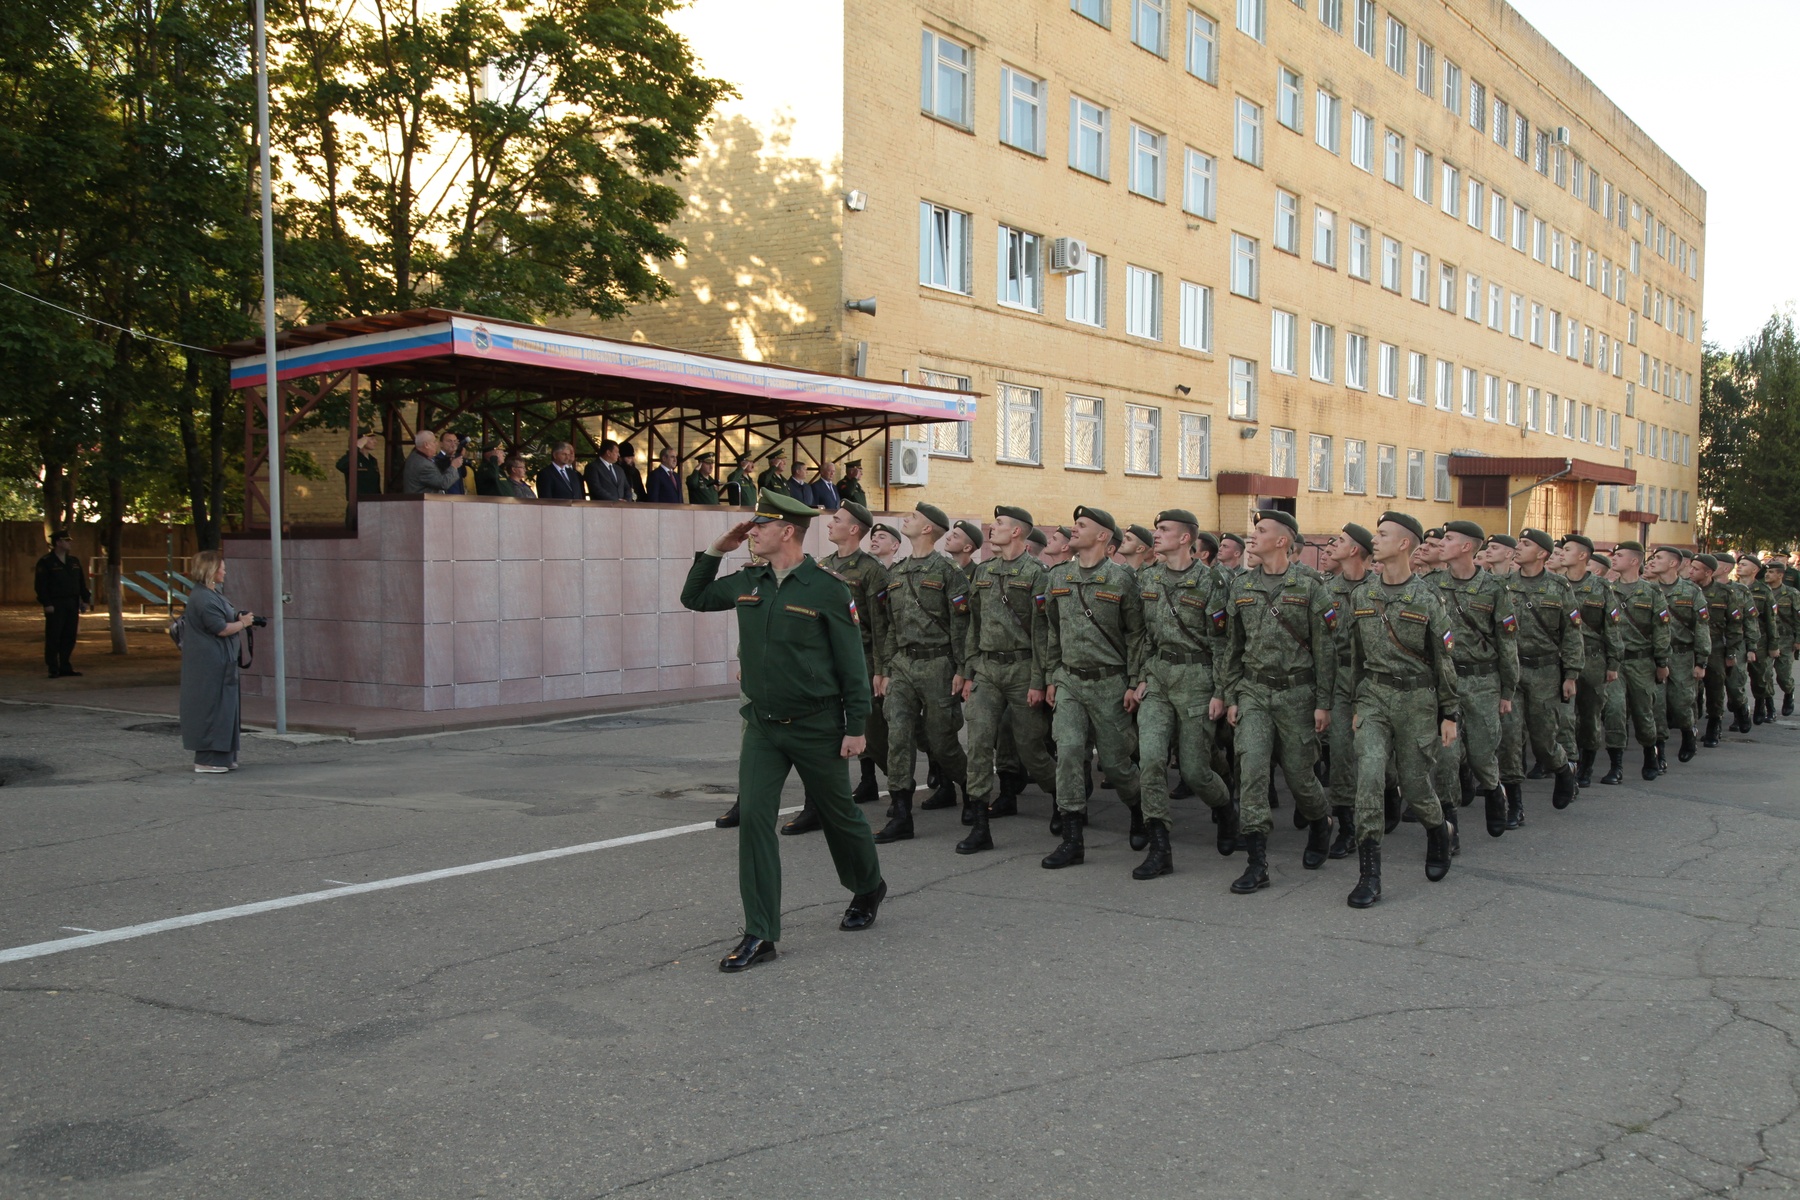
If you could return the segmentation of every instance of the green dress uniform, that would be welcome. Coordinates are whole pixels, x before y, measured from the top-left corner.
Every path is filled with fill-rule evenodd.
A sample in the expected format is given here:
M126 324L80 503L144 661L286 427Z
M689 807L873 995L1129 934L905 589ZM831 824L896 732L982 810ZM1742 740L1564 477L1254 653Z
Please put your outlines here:
M859 617L859 627L867 670L871 677L887 673L880 653L884 647L887 619L886 593L889 579L887 569L871 555L859 549L847 555L835 551L819 562L821 567L841 580L849 589ZM888 740L883 698L871 696L871 709L866 728L867 744L862 759L887 770Z
M1745 692L1737 670L1744 655L1744 630L1743 611L1731 584L1720 575L1703 590L1711 637L1711 643L1704 688L1708 720L1707 742L1717 745L1717 725L1722 722L1727 709L1734 715L1745 707Z
M767 491L784 495L788 494L789 478L773 467L764 470L757 478L756 485L759 491Z
M1065 814L1086 814L1086 786L1090 753L1097 751L1102 772L1125 804L1137 807L1141 794L1139 771L1133 759L1137 739L1131 716L1122 707L1124 695L1141 673L1144 633L1142 606L1132 570L1105 559L1089 568L1072 559L1048 571L1046 609L1049 619L1045 673L1047 684L1057 689L1051 728L1057 751L1055 795L1058 808ZM1065 818L1064 832L1080 822Z
M1215 691L1215 656L1224 643L1227 607L1227 589L1212 568L1196 560L1183 571L1155 561L1137 573L1137 586L1142 605L1145 633L1142 667L1136 682L1147 687L1137 714L1142 807L1145 818L1170 822L1169 795L1166 766L1173 748L1181 779L1213 810L1230 807L1230 788L1212 768L1215 723L1208 710Z
M1635 582L1612 584L1621 618L1619 624L1622 652L1620 675L1625 688L1626 709L1633 734L1640 747L1654 747L1662 738L1657 717L1660 706L1655 671L1671 668L1671 613L1661 584L1641 578Z
M1709 663L1712 643L1708 604L1704 592L1690 580L1678 576L1674 583L1663 585L1670 618L1670 673L1665 689L1667 727L1683 731L1683 762L1692 757L1697 708L1696 701L1701 684L1693 678L1693 668Z
M1574 746L1569 737L1572 723L1567 716L1570 704L1562 699L1563 682L1580 678L1587 658L1581 631L1581 616L1565 578L1543 569L1532 576L1518 570L1506 578L1518 624L1517 639L1520 679L1512 714L1502 720L1501 777L1509 791L1509 828L1520 818L1517 789L1525 778L1524 748L1527 742L1546 772L1556 774L1567 766Z
M1049 625L1045 612L1047 570L1030 553L1022 553L1010 562L996 557L976 565L968 589L969 625L959 674L974 685L964 708L968 727L967 799L985 809L989 802L996 768L1010 772L1011 766L1000 757L1003 731L1012 732L1006 752L1017 758L1025 774L1049 795L1056 791L1056 765L1047 748L1050 725L1048 709L1028 703L1028 691L1045 689Z
M796 770L817 807L840 883L859 897L880 889L883 879L870 827L851 799L847 763L840 753L844 737L865 735L871 689L850 589L807 556L785 576L767 564L751 566L717 579L722 557L707 549L697 553L680 596L684 607L698 612L736 610L744 703L738 787L742 817L739 833L739 870L746 934L773 942L781 937L781 867L775 820L789 769Z
M887 646L881 657L887 667L888 783L896 802L914 792L916 756L922 748L937 765L942 777L966 789L967 759L957 736L961 720L961 708L951 702L951 681L964 657L968 622L967 578L953 560L938 550L896 561L889 570Z
M1504 580L1479 567L1469 579L1459 581L1449 568L1435 573L1424 582L1434 587L1453 634L1452 662L1455 676L1454 704L1460 714L1458 740L1438 752L1434 788L1445 805L1454 804L1460 793L1460 765L1467 761L1478 791L1489 796L1501 788L1499 757L1501 738L1500 700L1514 697L1519 683L1517 621L1513 597Z
M720 489L716 481L705 474L697 468L686 479L687 500L689 504L714 506L721 503Z
M837 485L838 494L841 502L852 502L867 506L867 499L865 490L860 481L846 478L841 484Z
M756 508L759 491L756 485L741 467L732 472L726 481L723 498L726 504L736 507Z

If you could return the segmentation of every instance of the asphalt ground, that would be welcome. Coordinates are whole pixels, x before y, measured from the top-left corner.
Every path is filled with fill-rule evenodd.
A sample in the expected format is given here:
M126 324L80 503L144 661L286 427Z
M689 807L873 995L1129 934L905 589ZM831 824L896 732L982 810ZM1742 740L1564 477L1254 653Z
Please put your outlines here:
M1493 841L1470 808L1463 853L1443 884L1424 880L1422 831L1406 824L1388 839L1385 899L1367 913L1346 908L1354 859L1306 872L1285 804L1272 845L1274 887L1247 898L1226 891L1243 860L1219 858L1195 802L1177 803L1176 875L1138 884L1117 800L1097 791L1086 866L1045 872L1047 798L1029 791L1022 817L995 822L998 852L959 858L954 812L923 814L919 839L881 851L892 892L870 932L839 933L843 895L818 835L784 840L786 928L779 959L738 977L715 968L739 932L735 835L707 826L733 795L738 721L728 702L541 726L378 743L247 741L240 773L196 777L170 723L73 709L0 705L0 1197L1650 1197L1792 1195L1800 1186L1800 875L1795 723L1759 727L1656 782L1592 788L1564 813L1551 810L1548 782L1528 783L1527 827ZM17 948L323 890L317 901L26 957ZM699 830L354 894L338 888L693 825Z

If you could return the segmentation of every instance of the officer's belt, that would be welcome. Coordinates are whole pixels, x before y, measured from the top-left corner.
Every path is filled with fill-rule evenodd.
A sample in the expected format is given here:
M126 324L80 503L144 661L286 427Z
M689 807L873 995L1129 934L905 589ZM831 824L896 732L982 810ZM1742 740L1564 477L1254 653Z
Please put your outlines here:
M1243 672L1245 678L1275 689L1281 690L1314 684L1316 678L1312 667L1307 667L1291 674L1284 674L1247 669Z
M1401 690L1408 690L1431 686L1433 682L1433 676L1427 672L1413 672L1402 674L1370 669L1364 672L1366 677Z
M1554 654L1546 655L1528 655L1520 654L1519 659L1520 666L1524 668L1540 668L1560 664L1560 657Z
M951 657L950 647L945 646L933 648L909 647L902 648L897 652L898 656L920 661L929 661Z
M1067 673L1075 678L1085 681L1097 681L1119 677L1125 674L1126 669L1123 665L1088 668L1069 666L1063 668Z
M772 723L787 724L804 717L840 707L842 702L838 697L834 696L808 707L804 707L780 716L763 711L752 703L752 709L760 720Z
M1210 664L1213 660L1212 653L1208 650L1182 650L1160 649L1158 653L1158 658L1165 662L1179 665L1184 664L1205 663Z
M1627 650L1623 652L1623 658L1627 660L1649 660L1654 658L1654 653L1653 649L1643 649L1641 650Z
M1030 648L1024 649L1000 650L982 650L978 652L980 657L985 661L997 664L1010 664L1029 660L1034 652Z
M1497 674L1497 664L1492 662L1455 663L1455 672L1460 677L1477 677Z

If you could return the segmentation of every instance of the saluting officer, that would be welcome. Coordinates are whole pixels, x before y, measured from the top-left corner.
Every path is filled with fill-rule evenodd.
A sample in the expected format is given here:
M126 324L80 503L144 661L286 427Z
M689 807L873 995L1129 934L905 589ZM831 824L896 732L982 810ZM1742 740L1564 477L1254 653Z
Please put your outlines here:
M1706 676L1711 649L1711 633L1706 596L1695 583L1680 574L1687 556L1676 548L1664 546L1651 554L1646 570L1662 586L1670 618L1670 669L1664 690L1666 723L1681 733L1678 760L1688 762L1697 754L1696 723L1696 698Z
M1644 557L1642 543L1627 540L1616 547L1611 557L1620 578L1613 586L1621 618L1619 626L1622 640L1621 678L1625 692L1624 706L1637 741L1645 752L1640 774L1645 781L1654 781L1663 770L1657 712L1666 706L1666 698L1657 690L1671 677L1671 612L1661 584L1640 575Z
M1566 579L1547 569L1555 545L1545 531L1527 528L1520 533L1514 552L1517 570L1509 578L1517 620L1520 681L1512 713L1502 723L1501 776L1508 798L1508 830L1523 825L1524 744L1528 741L1538 762L1554 777L1553 806L1562 810L1576 797L1577 781L1568 756L1574 747L1566 711L1576 692L1586 658L1581 632L1581 614Z
M1460 725L1459 743L1438 754L1434 786L1455 826L1452 807L1460 793L1459 767L1465 760L1474 778L1476 792L1484 796L1486 826L1490 836L1499 837L1506 831L1507 803L1498 772L1502 717L1511 713L1519 681L1517 623L1512 596L1501 579L1475 565L1474 554L1486 536L1479 524L1459 519L1444 526L1436 555L1443 569L1430 576L1454 634L1453 660Z
M698 505L719 505L721 501L718 483L715 477L716 455L710 451L699 454L696 458L696 469L686 478L687 503Z
M815 511L783 495L765 492L753 519L736 525L696 557L681 594L682 605L693 611L737 610L744 704L738 787L742 817L739 833L740 890L745 916L744 938L720 963L721 971L738 972L775 957L780 934L780 854L774 827L782 786L793 768L816 803L840 882L854 895L839 928L856 932L872 926L887 889L867 822L851 799L847 761L863 752L871 690L850 589L804 554L803 539ZM716 579L723 557L747 541L761 563Z

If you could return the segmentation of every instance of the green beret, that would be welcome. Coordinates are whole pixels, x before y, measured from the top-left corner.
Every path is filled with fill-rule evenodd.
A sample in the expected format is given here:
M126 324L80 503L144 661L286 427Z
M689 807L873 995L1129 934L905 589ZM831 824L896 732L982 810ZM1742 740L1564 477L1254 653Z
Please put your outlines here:
M1494 534L1487 540L1491 543L1500 545L1510 549L1516 549L1518 544L1517 539L1507 534Z
M1141 524L1133 524L1128 526L1127 530L1145 546L1149 547L1153 545L1153 535L1151 531Z
M788 522L804 529L814 517L818 515L818 511L800 501L780 492L764 489L759 492L753 523L762 524L780 521Z
M1118 526L1111 514L1103 510L1078 505L1074 511L1074 520L1085 518L1105 528L1116 537L1119 532Z
M946 532L951 528L951 522L941 508L925 502L920 502L915 507L915 511L924 516L940 529Z
M1422 542L1424 538L1424 531L1420 522L1410 514L1396 511L1387 511L1382 513L1378 520L1378 525L1384 523L1394 523L1405 529L1418 541Z
M1708 553L1701 553L1695 556L1695 561L1698 561L1710 571L1716 571L1720 564L1719 560L1715 555Z
M1547 553L1552 551L1555 547L1552 539L1544 530L1528 528L1522 530L1520 535L1521 539L1530 541L1537 545Z
M1594 551L1594 545L1592 539L1583 534L1577 533L1571 533L1564 536L1560 543L1564 545L1573 544L1583 547L1591 555Z
M1231 532L1225 532L1221 534L1219 539L1221 544L1226 541L1231 541L1236 543L1241 547L1245 546L1245 540L1241 535Z
M959 520L955 522L954 528L962 531L969 539L976 549L980 549L984 542L984 537L979 526L969 520Z
M1438 526L1424 531L1423 540L1434 540L1441 539L1446 531L1444 527Z
M1591 556L1591 560L1599 565L1604 570L1611 570L1613 565L1610 556L1599 552L1594 552Z
M1198 530L1197 535L1199 541L1207 546L1210 553L1216 555L1219 548L1219 539L1209 531L1203 530Z
M843 501L840 506L848 512L863 528L866 533L875 527L873 515L864 505L853 501Z
M1165 521L1170 521L1190 525L1197 527L1199 523L1194 514L1187 510L1177 509L1169 509L1158 513L1153 524L1159 524Z
M1029 511L1017 506L1000 505L994 508L994 517L1009 517L1028 527L1035 525L1032 515Z
M1471 521L1459 519L1445 523L1444 532L1461 534L1470 538L1479 543L1485 540L1486 535L1481 526Z
M1342 529L1342 533L1362 548L1364 552L1372 555L1374 551L1373 536L1370 530L1356 523L1347 523Z
M1047 548L1047 537L1045 533L1037 528L1033 527L1026 536L1028 542L1041 548Z
M1278 509L1257 509L1254 515L1256 521L1271 520L1286 527L1297 539L1300 532L1297 520L1293 515Z
M1618 551L1633 551L1642 555L1644 552L1644 548L1641 542L1634 540L1629 540L1618 543L1615 547L1615 553Z

